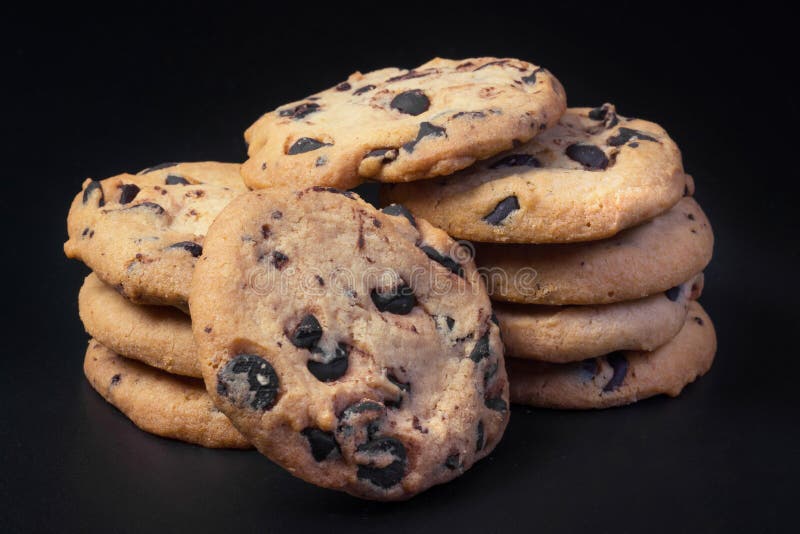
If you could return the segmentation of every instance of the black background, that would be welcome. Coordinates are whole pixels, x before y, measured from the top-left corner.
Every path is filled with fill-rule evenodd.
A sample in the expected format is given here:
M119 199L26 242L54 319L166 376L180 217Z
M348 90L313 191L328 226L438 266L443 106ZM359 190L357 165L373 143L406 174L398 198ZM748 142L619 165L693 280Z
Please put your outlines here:
M0 381L0 531L130 531L190 529L194 531L391 531L698 532L794 530L800 473L797 403L798 360L797 143L796 36L791 16L760 1L746 10L619 2L593 8L487 3L480 7L401 4L336 5L324 9L296 1L281 7L235 8L222 2L213 7L96 10L35 5L3 15L3 174L2 178L4 331ZM89 388L80 370L87 340L77 315L76 295L87 268L62 256L67 208L85 176L101 178L164 161L244 159L243 130L261 113L341 81L353 70L416 65L436 55L459 58L478 55L517 56L550 68L565 85L571 106L614 102L621 113L660 122L682 148L685 166L697 181L697 197L713 223L717 242L702 301L718 328L719 350L713 370L676 400L656 398L626 408L595 412L559 412L515 407L507 434L494 453L458 480L399 504L370 503L302 483L255 453L207 450L143 434Z

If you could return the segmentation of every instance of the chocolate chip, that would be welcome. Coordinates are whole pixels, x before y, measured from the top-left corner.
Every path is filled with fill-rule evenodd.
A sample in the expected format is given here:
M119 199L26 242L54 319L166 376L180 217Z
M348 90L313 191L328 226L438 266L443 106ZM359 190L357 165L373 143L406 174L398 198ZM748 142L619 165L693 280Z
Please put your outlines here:
M401 390L405 392L410 392L411 387L410 383L400 381L395 375L392 371L388 371L386 376L389 381L396 386Z
M373 289L371 292L371 297L373 302L379 311L403 315L410 313L417 302L415 295L410 287L404 283L400 283L397 287L383 290Z
M102 188L101 184L97 181L92 180L85 189L83 193L82 199L82 203L85 205L91 197L95 191L99 191L99 195L98 206L100 207L104 206L105 202L104 194Z
M455 114L450 117L454 119L463 117L467 117L473 119L485 118L485 113L481 111L463 111Z
M698 325L703 326L704 324L704 322L702 318L697 316L694 316L693 319Z
M500 201L495 207L493 211L487 215L483 217L483 221L491 225L499 225L513 212L520 209L520 205L516 196L509 196Z
M349 346L343 343L339 343L332 358L326 361L317 361L311 359L307 361L307 368L314 377L323 382L329 382L337 380L347 373L348 366ZM323 351L316 349L311 351L317 355Z
M477 342L471 352L469 357L476 363L490 356L489 338L489 334L487 331Z
M609 160L603 151L598 147L593 145L576 143L567 147L565 153L571 159L583 165L590 170L599 170L604 169L608 166Z
M687 218L692 221L696 219L695 218L694 214L690 213L688 215L687 213Z
M445 316L445 321L448 328L448 330L452 330L455 324L455 319L451 317L447 316Z
M491 61L473 69L473 72L479 71L486 68L493 66L500 66L504 65L508 63L508 59L501 59L499 60Z
M165 185L189 185L190 183L188 180L180 176L170 174L166 177L165 181Z
M399 440L389 437L384 437L373 440L361 445L357 448L358 452L376 456L381 458L388 454L395 458L391 463L383 467L376 467L372 465L359 465L357 472L358 478L369 482L381 488L387 489L393 487L401 481L405 473L407 453L405 447Z
M271 262L274 267L279 270L282 270L284 266L288 263L289 259L285 254L276 250L271 253Z
M190 241L183 241L172 244L168 248L170 249L179 248L184 250L190 253L193 257L197 258L202 254L203 248L200 244Z
M142 175L143 174L147 174L154 171L171 167L178 165L178 162L165 162L141 170L138 174Z
M272 212L271 217L272 219L277 220L281 219L283 215L281 211L277 210L276 210Z
M403 216L410 222L412 226L417 227L416 221L413 215L407 208L400 204L392 204L381 209L382 212L388 215L395 216Z
M418 115L428 110L430 106L430 102L427 96L419 89L414 89L399 94L394 97L390 103L390 107L397 110L402 113L414 116Z
M236 356L227 363L217 375L217 393L221 396L228 398L235 404L242 406L246 405L255 410L265 411L271 409L275 404L277 400L280 381L272 365L264 359L256 355L250 354L241 354Z
M347 82L343 82L339 84L334 88L338 91L346 91L350 89L351 89L351 84Z
M341 414L340 419L346 419L352 415L368 412L382 412L384 408L383 405L375 401L365 400L347 407Z
M320 108L319 104L311 102L307 102L298 105L293 108L289 108L281 110L277 113L282 117L288 117L294 120L298 120L303 118L306 116L319 110Z
M164 208L158 204L153 202L146 201L139 204L134 205L127 208L122 208L126 211L145 209L152 211L157 215L161 215L165 213Z
M491 322L492 322L499 327L499 321L494 311L491 315L490 318Z
M677 301L681 293L681 287L680 285L669 289L665 292L666 297L671 301L673 302Z
M483 421L479 421L477 428L476 453L482 450L484 446L484 426Z
M444 465L447 469L451 470L455 470L460 468L460 458L458 453L448 456L445 461Z
M527 84L532 85L536 83L537 73L542 72L546 69L540 68L539 68L535 70L529 75L521 78L522 81Z
M452 258L442 254L432 247L428 246L421 246L420 249L432 260L438 263L453 273L463 278L464 274L462 266Z
M314 315L308 314L301 320L289 337L292 344L299 348L310 348L316 345L323 333L322 327Z
M393 82L419 78L427 76L434 71L428 71L422 72L414 70L411 70L404 74L393 77L386 80L386 83L391 83Z
M607 141L607 144L614 147L622 145L626 143L634 137L635 137L640 141L645 141L658 142L657 139L643 132L637 130L624 127L620 127L617 135L609 137Z
M326 157L325 156L321 156L316 159L315 163L315 167L319 167L323 166L328 163L326 162L328 161Z
M580 363L580 368L582 372L590 376L590 377L594 377L599 371L599 366L598 362L596 358L585 360Z
M619 388L623 383L627 373L628 367L628 361L623 354L618 351L607 356L606 358L613 370L613 376L603 388L603 392L610 392Z
M485 400L485 406L490 409L496 411L503 413L503 412L507 411L508 407L506 401L499 397L494 398Z
M533 156L528 154L511 154L496 161L488 167L490 169L494 169L508 167L526 166L527 167L541 167L541 162Z
M589 111L588 117L593 120L600 121L604 120L607 114L608 110L607 106L600 106L602 107L595 108Z
M406 143L402 146L406 151L410 153L414 150L416 145L425 137L437 137L446 136L446 128L436 126L428 122L421 122L416 138L412 141Z
M325 143L315 139L306 137L302 137L295 141L286 154L291 155L295 155L316 150L324 146L331 146L331 143Z
M333 434L314 427L307 427L300 432L308 441L313 458L318 462L324 461L333 453L339 451L339 447Z
M111 378L110 385L113 386L118 385L121 380L121 374L116 374Z
M309 189L315 192L324 192L337 194L342 195L350 199L357 198L353 192L340 189L334 187L318 186L314 186Z
M120 193L119 204L127 204L131 202L137 195L140 191L140 189L137 185L133 184L124 184L120 186Z
M375 89L375 85L366 85L360 88L355 90L352 95L360 95L367 92L372 90Z

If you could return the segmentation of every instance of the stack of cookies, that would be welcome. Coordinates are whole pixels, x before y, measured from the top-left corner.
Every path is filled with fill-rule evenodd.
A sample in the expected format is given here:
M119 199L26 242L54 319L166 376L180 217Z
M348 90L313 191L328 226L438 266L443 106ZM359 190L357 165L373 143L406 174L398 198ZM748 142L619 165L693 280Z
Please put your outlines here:
M478 264L489 288L503 336L510 375L512 401L533 406L560 408L601 408L626 404L658 394L678 395L684 386L709 370L717 347L713 325L696 300L703 286L702 272L712 257L713 236L709 222L693 197L694 182L684 171L678 147L657 123L620 116L610 103L598 108L568 108L557 125L516 148L442 179L411 184L384 186L383 201L401 203L457 238L474 241Z
M710 366L715 344L712 324L696 302L713 243L709 223L691 196L694 184L683 172L678 148L656 124L619 117L612 106L567 110L564 89L548 70L516 59L481 58L459 61L436 59L410 71L391 68L353 76L335 86L265 114L245 132L250 154L246 163L172 163L85 184L70 208L65 253L92 268L79 294L80 316L91 338L83 367L92 386L143 430L209 447L252 447L305 481L370 499L399 500L457 477L494 449L508 424L510 400L539 406L600 407L625 403L657 393L674 394ZM347 190L369 180L384 183L382 211ZM511 384L504 353L510 353Z

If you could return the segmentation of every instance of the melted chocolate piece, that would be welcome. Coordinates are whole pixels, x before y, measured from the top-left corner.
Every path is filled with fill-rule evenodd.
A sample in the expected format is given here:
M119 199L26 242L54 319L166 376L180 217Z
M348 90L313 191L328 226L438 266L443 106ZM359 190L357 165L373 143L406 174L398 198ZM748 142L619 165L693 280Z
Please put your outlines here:
M404 74L393 77L386 80L386 83L390 83L398 81L413 79L419 78L427 76L432 73L432 71L418 72L420 71L411 70Z
M476 363L490 356L489 337L488 331L484 336L479 339L471 352L469 357Z
M476 445L476 453L482 450L484 446L484 426L483 421L479 421L476 434L477 434Z
M102 188L101 184L97 181L92 180L85 189L83 193L82 199L82 203L85 205L92 196L95 191L99 191L98 207L104 206L105 202L104 194Z
M146 201L126 208L121 209L126 211L144 209L153 211L155 214L160 215L164 214L165 212L164 208L158 204L153 202Z
M432 260L438 263L453 273L463 278L464 274L462 266L452 258L442 254L432 247L428 246L421 246L420 249Z
M346 91L352 88L349 82L343 82L338 85L334 88L338 91Z
M279 116L284 117L288 117L294 120L298 120L303 118L308 115L320 110L320 105L313 102L308 102L297 105L296 107L284 109L279 111Z
M492 410L497 411L502 413L507 411L508 407L507 402L500 397L485 400L485 406Z
M576 143L567 147L565 153L571 159L581 164L589 170L602 170L608 167L609 161L604 152L598 147L593 145Z
M197 258L202 254L203 248L200 244L190 241L183 241L172 244L167 248L171 248L169 249L179 248L184 250L190 253L193 257Z
M628 361L621 352L616 352L606 356L606 359L613 369L613 376L603 388L603 392L611 392L619 388L623 383L626 376L629 364Z
M437 137L446 136L446 128L436 126L428 122L422 122L420 125L417 136L415 139L404 144L403 147L409 153L413 152L417 144L425 137Z
M335 452L339 452L339 447L336 441L333 433L324 431L318 428L312 427L307 427L300 432L308 441L313 458L318 462L326 460Z
M321 337L323 333L322 327L314 315L309 314L302 318L300 322L289 337L292 344L296 347L309 349L315 346Z
M269 362L259 356L250 354L241 354L236 356L227 363L217 375L217 393L221 396L225 397L235 404L243 406L247 405L254 410L265 411L270 409L276 404L280 382L274 369Z
M460 459L459 454L456 453L448 456L445 461L444 464L445 467L450 470L457 470L460 466Z
M417 227L416 221L413 215L407 208L400 204L392 204L381 209L382 212L388 215L395 216L401 216L406 218L410 222L413 227Z
M137 185L133 184L124 184L120 186L120 193L119 204L127 204L131 202L137 196L140 191L140 189Z
M488 224L496 226L499 225L513 212L521 208L516 196L509 196L502 200L497 204L492 212L485 216L481 219Z
M405 446L397 439L389 437L383 437L368 442L358 447L358 452L381 457L389 453L394 459L392 462L384 467L376 467L372 465L358 465L357 478L370 482L381 488L387 489L393 487L401 481L405 473L407 458Z
M311 359L307 361L307 368L314 377L323 382L329 382L337 380L346 374L349 364L348 359L350 347L343 343L339 343L335 351L334 357L330 360L321 362ZM311 351L317 354L323 352L317 348Z
M404 283L400 283L397 287L379 291L376 289L371 290L371 297L373 302L379 311L403 315L410 313L417 302L416 298L411 288Z
M665 293L666 297L673 302L677 301L680 296L681 292L681 285L668 289Z
M143 174L147 174L154 171L163 169L171 167L178 165L178 162L164 162L141 170L138 174L142 175Z
M285 254L276 250L271 253L270 260L271 264L278 270L282 270L284 266L288 263L289 259Z
M286 154L291 155L295 155L312 151L325 146L330 146L330 143L325 143L315 139L306 137L302 137L295 141Z
M366 85L358 89L353 92L353 95L360 95L367 92L372 90L375 89L375 85Z
M526 154L511 154L496 161L489 166L489 169L495 169L499 168L523 166L537 168L542 166L540 161L532 155Z
M532 85L536 83L537 73L542 72L546 71L545 70L544 68L539 68L535 70L529 75L521 78L522 81L527 84Z
M399 94L394 97L390 103L390 107L397 110L402 113L414 116L421 114L429 109L430 102L426 95L419 89L414 89Z
M609 137L607 141L607 144L614 147L622 145L626 143L634 137L636 137L638 141L645 141L658 142L657 139L646 133L637 130L624 127L620 127L618 131L617 135Z
M170 174L166 177L165 181L165 185L188 185L191 183L184 178L180 176Z

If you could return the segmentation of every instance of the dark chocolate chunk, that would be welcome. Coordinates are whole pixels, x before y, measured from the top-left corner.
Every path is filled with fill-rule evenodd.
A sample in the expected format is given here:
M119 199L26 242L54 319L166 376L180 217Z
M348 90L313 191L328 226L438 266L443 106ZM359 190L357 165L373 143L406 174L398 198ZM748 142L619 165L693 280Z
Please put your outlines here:
M499 326L499 321L494 311L491 315L490 317L491 323L492 321L495 325Z
M120 186L120 193L119 204L128 204L136 197L140 190L138 186L134 184L124 184Z
M241 406L247 405L254 410L266 411L272 408L277 400L280 381L272 365L264 359L256 355L250 354L241 354L236 356L227 363L217 375L217 393L221 396L228 398L234 403Z
M603 150L596 146L587 144L576 143L567 147L565 153L571 159L583 165L590 170L601 170L607 168L609 161Z
M386 83L390 83L394 82L418 78L427 76L433 72L433 70L426 71L422 72L414 70L411 70L404 74L393 77L386 80Z
M426 245L419 248L432 260L438 263L453 273L459 276L464 277L463 267L455 260L448 256L442 254L432 247Z
M318 428L312 427L307 427L300 432L308 441L313 458L318 462L324 461L333 453L339 451L339 447L336 441L333 433L324 431Z
M500 397L495 397L497 398L493 398L485 400L485 406L492 410L494 410L502 413L508 410L508 406L505 400Z
M178 165L178 162L164 162L141 170L138 174L146 174L154 171L163 169L171 167Z
M487 332L478 340L470 354L470 358L476 363L481 361L481 360L490 356L489 337L489 333Z
M403 315L410 313L417 301L412 289L404 283L400 283L397 287L382 290L374 289L371 292L371 297L373 302L379 311Z
M622 352L616 352L606 356L606 359L613 369L613 376L603 388L603 392L610 392L616 390L622 385L626 376L628 368L628 361Z
M483 421L479 421L477 428L476 453L482 450L484 446L484 426Z
M308 314L301 320L289 337L292 344L299 348L310 348L315 346L321 337L323 332L322 327L314 315Z
M201 255L203 251L203 247L199 244L191 241L181 241L183 242L178 242L171 245L167 248L173 249L176 248L180 248L190 253L193 257L197 258Z
M460 459L459 454L456 453L448 456L445 461L444 464L445 467L450 470L457 470L460 466Z
M646 133L637 130L624 127L620 127L618 131L617 135L609 137L607 141L607 144L614 147L622 145L626 143L634 137L636 137L638 141L645 141L658 142L657 139Z
M357 89L353 92L353 95L360 95L367 92L372 90L375 89L375 85L366 85Z
M314 377L323 382L329 382L337 380L346 374L349 365L348 358L350 349L349 346L343 343L339 343L332 358L327 361L308 360L307 364L307 368ZM317 353L322 352L318 349L311 352Z
M273 219L277 220L281 219L283 215L281 211L277 210L276 210L272 212L271 217Z
M365 400L349 406L342 412L340 419L346 419L352 415L368 412L381 412L385 409L383 405L375 401Z
M389 381L396 386L401 390L405 392L410 392L411 387L410 383L400 381L393 372L389 371L386 376Z
M405 473L407 458L405 446L399 440L389 437L383 437L364 443L357 448L358 452L383 457L389 453L394 459L391 463L383 467L376 467L372 465L359 465L357 473L358 478L369 482L381 488L387 489L393 487L401 481Z
M487 215L483 217L483 221L491 225L499 225L513 212L521 208L516 196L509 196L500 201L495 207L493 211Z
M446 128L436 126L428 122L422 122L420 125L417 136L415 139L404 144L403 147L408 153L413 152L416 146L423 138L431 136L432 137L437 137L446 136Z
M314 186L309 189L315 192L324 192L337 194L342 195L350 199L354 199L355 195L353 192L340 189L334 187L318 186Z
M526 166L527 167L541 167L541 162L533 156L528 154L511 154L496 161L488 167L494 169L508 167Z
M351 89L351 84L347 82L343 82L339 84L334 88L338 91L346 91L350 89Z
M118 373L118 374L113 375L111 380L110 385L113 386L118 385L121 380L121 374Z
M485 113L481 111L463 111L455 114L450 118L456 119L457 118L466 117L474 119L485 118Z
M326 162L328 161L326 157L325 156L321 156L316 159L315 163L315 167L325 166L324 165L328 163Z
M698 325L703 326L704 324L704 322L702 318L697 316L694 316L693 319Z
M153 211L155 214L160 215L164 214L165 212L164 208L158 204L153 202L146 201L123 209L127 211L134 210L144 209Z
M452 330L455 324L455 319L451 317L447 316L445 316L445 321L447 326L449 330Z
M324 146L330 146L330 143L325 143L315 139L306 137L302 137L295 141L289 149L287 153L289 155L295 155L316 150Z
M284 266L288 263L289 259L285 254L279 251L275 250L271 255L271 262L274 267L279 270L282 270Z
M381 209L382 212L388 215L395 216L403 216L410 222L412 226L417 227L416 221L413 215L407 208L400 204L392 204Z
M402 113L414 116L418 115L428 110L430 106L430 101L426 95L420 89L414 89L399 94L394 97L390 103L390 107L397 110Z
M589 111L588 116L591 120L601 121L605 119L608 111L608 108L605 106L600 106L602 107L595 108Z
M90 198L91 198L95 191L99 191L99 195L98 206L100 207L104 206L105 202L104 194L100 182L92 180L85 189L83 193L82 199L82 203L86 204Z
M522 81L527 84L532 85L536 83L536 79L538 72L542 72L546 69L541 68L537 68L539 69L534 70L530 75L522 77Z
M279 116L284 117L288 117L294 120L298 120L303 118L306 116L319 110L320 108L319 104L312 102L307 102L298 105L293 108L284 109L279 111Z
M593 358L580 362L581 371L592 377L594 377L599 371L599 366L598 362L596 358Z
M189 185L191 182L180 176L171 174L166 177L165 181L165 185Z
M681 293L681 287L680 285L669 289L665 292L666 297L671 301L674 302L678 299Z

